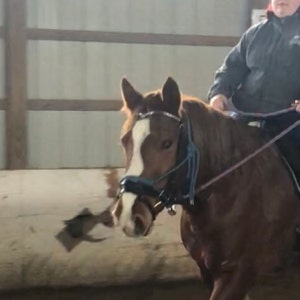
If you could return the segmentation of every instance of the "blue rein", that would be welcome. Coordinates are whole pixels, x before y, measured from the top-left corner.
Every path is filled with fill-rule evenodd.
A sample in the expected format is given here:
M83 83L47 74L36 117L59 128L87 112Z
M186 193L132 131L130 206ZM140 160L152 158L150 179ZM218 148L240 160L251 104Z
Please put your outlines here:
M185 158L172 168L165 173L155 179L149 179L137 176L133 176L129 175L122 178L120 182L120 193L129 192L136 194L138 196L148 196L158 198L162 206L168 208L175 204L183 204L189 200L191 205L194 205L195 192L195 188L199 167L200 155L199 150L193 141L192 134L192 129L188 118L186 117L185 125L180 118L167 112L159 111L153 111L143 114L139 114L138 120L148 118L154 115L162 115L177 121L183 129L186 124L186 132L188 141L187 145ZM154 188L154 185L162 180L167 178L172 174L185 165L187 163L187 184L188 190L182 193L177 197L169 194L165 189L158 190Z

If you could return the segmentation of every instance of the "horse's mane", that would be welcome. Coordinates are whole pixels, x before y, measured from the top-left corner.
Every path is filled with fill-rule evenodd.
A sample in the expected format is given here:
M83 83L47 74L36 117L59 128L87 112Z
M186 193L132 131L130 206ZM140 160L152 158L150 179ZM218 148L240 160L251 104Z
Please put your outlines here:
M195 98L184 97L181 110L188 115L191 121L193 128L195 142L210 162L211 166L216 172L220 172L238 162L261 147L267 140L266 133L259 128L249 126L244 122L233 119L224 113L216 110L202 100ZM277 150L273 147L264 151L259 155L253 159L260 168L263 163L264 165L272 163L274 157L278 158Z

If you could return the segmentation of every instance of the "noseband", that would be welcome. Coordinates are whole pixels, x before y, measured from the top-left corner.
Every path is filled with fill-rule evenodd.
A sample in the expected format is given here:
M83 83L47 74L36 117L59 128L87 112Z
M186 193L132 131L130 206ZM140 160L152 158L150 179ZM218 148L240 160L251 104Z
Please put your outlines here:
M159 202L155 206L161 205L166 208L170 208L175 204L186 204L187 200L192 205L194 205L195 190L195 186L199 168L199 151L192 139L192 131L188 117L185 117L185 122L180 118L167 112L161 111L151 111L144 114L140 113L137 120L148 119L155 115L159 115L176 121L181 130L178 144L179 146L182 139L186 134L187 142L185 146L185 156L182 160L179 156L177 159L178 163L164 174L154 179L149 179L137 176L133 176L129 175L122 178L120 182L120 195L126 192L132 193L138 196L148 196L159 199ZM164 179L168 178L183 166L187 164L186 184L184 184L185 190L182 188L179 194L173 195L168 192L166 188L158 190L154 188L154 185Z

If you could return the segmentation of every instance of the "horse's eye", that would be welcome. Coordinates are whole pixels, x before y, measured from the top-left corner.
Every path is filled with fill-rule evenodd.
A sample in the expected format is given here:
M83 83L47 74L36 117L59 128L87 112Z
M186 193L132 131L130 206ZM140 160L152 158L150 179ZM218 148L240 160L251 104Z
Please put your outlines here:
M170 148L172 145L172 141L170 140L166 140L162 142L161 147L162 150L166 150Z

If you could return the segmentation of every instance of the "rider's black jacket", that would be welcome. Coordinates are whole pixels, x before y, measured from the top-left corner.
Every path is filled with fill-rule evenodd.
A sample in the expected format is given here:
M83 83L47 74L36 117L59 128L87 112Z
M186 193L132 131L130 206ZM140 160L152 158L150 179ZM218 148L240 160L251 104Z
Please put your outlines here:
M253 26L243 34L239 42L231 51L226 58L222 66L216 73L215 81L209 92L208 98L210 99L217 94L224 94L227 98L231 98L235 107L240 110L250 112L270 112L289 107L293 101L300 98L300 7L295 14L281 19L277 17L271 12L268 13L267 20Z

